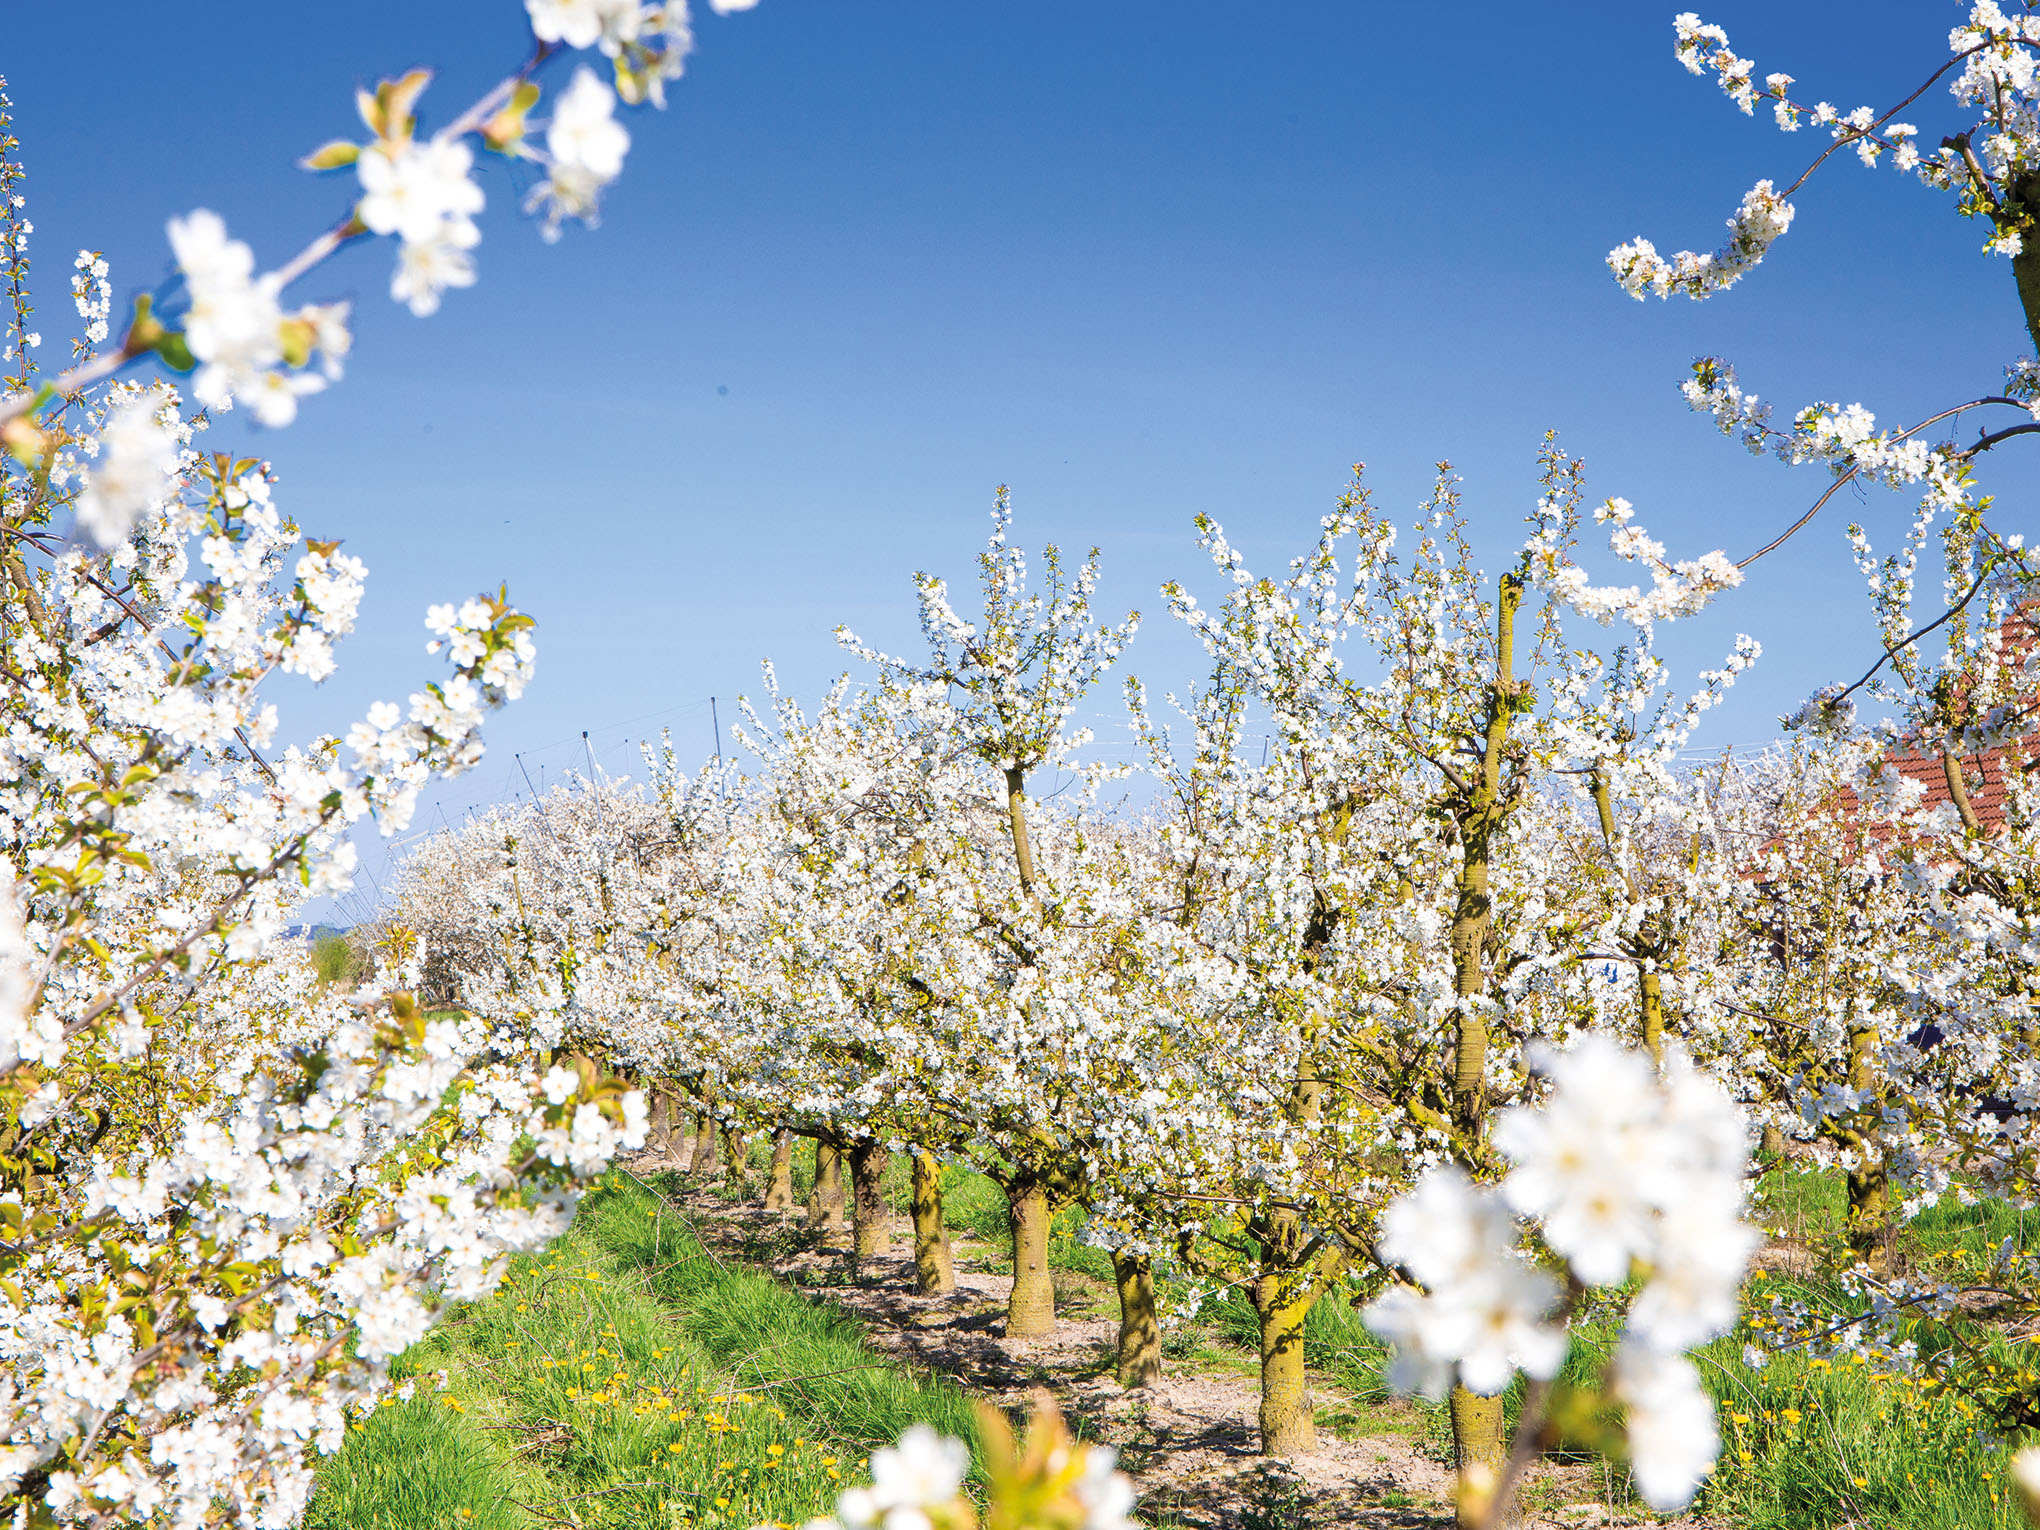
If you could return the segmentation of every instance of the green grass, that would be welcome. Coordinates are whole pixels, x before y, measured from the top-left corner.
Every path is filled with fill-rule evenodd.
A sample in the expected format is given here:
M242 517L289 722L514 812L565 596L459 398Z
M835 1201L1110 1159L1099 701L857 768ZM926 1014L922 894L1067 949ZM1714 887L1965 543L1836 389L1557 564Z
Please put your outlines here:
M1871 1367L1779 1356L1756 1372L1743 1364L1735 1342L1721 1341L1700 1354L1701 1369L1720 1402L1723 1454L1699 1506L1751 1530L1821 1530L1841 1524L1926 1530L2014 1530L2025 1523L2006 1478L2007 1448L1979 1433L1974 1415L1962 1401L1923 1384L1915 1376L1886 1374Z
M1743 1330L1705 1348L1695 1358L1720 1407L1724 1447L1716 1472L1702 1492L1701 1507L1749 1530L1820 1530L1839 1524L1930 1530L2010 1530L2025 1523L2006 1482L2007 1444L1990 1436L1972 1403L1908 1371L1888 1374L1872 1364L1827 1361L1787 1349L1754 1370L1742 1359L1745 1340L1762 1335L1761 1319L1774 1293L1841 1318L1863 1311L1863 1303L1846 1295L1833 1273L1842 1260L1847 1191L1837 1171L1773 1169L1759 1183L1754 1214L1774 1233L1810 1251L1811 1268L1751 1281ZM1965 1204L1952 1196L1900 1226L1895 1251L1897 1268L1956 1278L1981 1267L2005 1239L2023 1248L2040 1230L2030 1215L1988 1198ZM1928 1358L1955 1342L1971 1346L2009 1383L2033 1383L2030 1346L2014 1346L1985 1324L1920 1321L1908 1334Z
M543 1471L510 1455L471 1411L455 1412L428 1397L378 1410L371 1422L352 1429L346 1446L320 1469L318 1490L305 1521L308 1530L405 1530L428 1526L464 1526L482 1530L521 1530L534 1521L518 1504L543 1501L549 1496Z
M988 1176L959 1167L945 1166L943 1173L944 1223L953 1232L964 1234L981 1243L1010 1265L1012 1243L1008 1203L1004 1191Z
M314 969L322 986L337 984L350 985L361 975L364 964L360 953L346 937L335 933L319 936L312 948Z
M861 1326L838 1310L812 1304L766 1276L719 1261L652 1189L618 1173L585 1199L573 1229L541 1258L520 1260L497 1295L453 1313L395 1367L416 1386L409 1401L389 1400L349 1433L344 1449L323 1465L307 1530L367 1528L525 1530L568 1508L590 1530L647 1526L748 1526L766 1520L798 1524L859 1476L870 1451L919 1419L970 1440L976 1435L970 1401L952 1385L916 1378L868 1349Z

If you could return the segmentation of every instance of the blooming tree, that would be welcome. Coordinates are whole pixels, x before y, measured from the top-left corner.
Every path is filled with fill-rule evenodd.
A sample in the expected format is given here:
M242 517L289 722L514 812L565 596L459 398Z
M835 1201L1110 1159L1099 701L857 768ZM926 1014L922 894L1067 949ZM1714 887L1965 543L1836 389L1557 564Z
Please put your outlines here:
M1191 1205L1226 1207L1251 1256L1241 1274L1262 1321L1262 1443L1277 1455L1311 1449L1312 1425L1303 1386L1302 1327L1310 1306L1352 1274L1389 1266L1376 1225L1388 1201L1437 1162L1479 1178L1494 1173L1494 1106L1526 1091L1525 1047L1586 1032L1633 1036L1663 1055L1668 1033L1712 1037L1721 1020L1709 907L1725 873L1705 798L1668 767L1696 721L1755 654L1748 642L1687 701L1672 701L1650 643L1656 624L1696 609L1729 578L1717 557L1673 567L1616 500L1601 507L1616 553L1652 567L1651 588L1595 586L1574 555L1584 499L1579 465L1548 445L1531 533L1515 567L1490 584L1472 562L1452 478L1443 474L1407 552L1357 483L1284 582L1255 578L1212 524L1203 541L1232 588L1215 613L1172 586L1169 596L1218 661L1211 682L1185 706L1195 752L1180 756L1135 687L1133 705L1174 803L1161 828L1175 912L1149 929L1173 951L1158 967L1200 980L1157 1006L1182 1012L1198 1063L1173 1081L1171 1161ZM1462 1469L1470 1483L1499 1471L1504 1450L1498 1389L1459 1381L1451 1403ZM1608 656L1562 644L1566 612L1629 623L1633 641ZM1177 1214L1185 1257L1223 1279L1224 1228ZM1248 719L1266 719L1271 745L1262 763L1240 757ZM1535 642L1518 642L1525 599L1537 600Z
M1751 855L1751 873L1737 894L1752 934L1737 985L1769 1034L1751 1072L1781 1134L1798 1137L1847 1174L1856 1302L1846 1313L1784 1313L1787 1342L1879 1347L1920 1362L2011 1426L2040 1418L2023 1389L1951 1348L1915 1356L1919 1322L1984 1299L2008 1316L2032 1309L2035 1274L2010 1250L1968 1288L1893 1273L1884 1257L1894 1224L1948 1195L1987 1192L2031 1203L2031 927L2031 739L2039 680L2028 613L2034 571L2024 537L2005 528L1978 476L1985 454L2040 429L2033 358L2013 359L2002 379L1905 425L1883 425L1863 403L1811 403L1782 424L1721 357L1702 358L1683 388L1690 403L1752 452L1825 468L1831 481L1807 512L1744 566L1798 532L1847 484L1914 490L1921 496L1909 523L1884 537L1850 525L1851 552L1878 619L1883 648L1859 679L1826 687L1787 721L1817 740L1800 754L1818 773ZM1674 21L1677 59L1696 75L1711 76L1746 114L1763 104L1786 133L1812 126L1829 140L1803 174L1781 191L1763 181L1748 195L1719 254L1662 257L1643 239L1612 252L1609 265L1632 295L1709 297L1745 274L1792 222L1791 196L1842 149L1950 195L1959 214L1985 224L1984 252L2008 260L2030 340L2040 348L2036 83L2040 22L2027 8L1981 0L1949 34L1946 56L1921 62L1921 84L1888 110L1807 101L1788 74L1759 75L1721 30L1688 13ZM1896 720L1873 730L1856 720L1860 697L1890 704ZM1931 132L1899 119L1914 110L1944 114Z
M108 261L86 251L71 280L82 329L71 365L42 376L27 276L29 225L13 138L0 133L0 242L8 304L0 426L0 846L0 1118L0 1501L29 1521L287 1524L306 1502L309 1454L338 1446L349 1404L371 1394L389 1359L425 1330L439 1304L491 1290L510 1252L535 1247L564 1227L579 1182L644 1135L643 1099L585 1061L536 1069L518 1016L428 1016L412 995L422 951L350 1002L322 990L276 937L294 907L350 884L352 825L404 828L425 785L477 761L484 713L518 696L533 674L531 623L502 593L434 607L426 620L444 668L400 705L380 702L344 736L287 747L260 685L277 670L323 679L356 615L366 570L333 541L306 539L278 506L268 463L204 446L234 406L275 427L339 375L350 348L346 305L288 300L289 289L344 245L381 233L399 245L391 294L422 314L474 278L475 148L539 163L546 226L591 217L629 142L615 102L659 101L692 45L685 4L534 4L532 53L514 73L427 137L418 128L422 70L359 97L369 142L328 144L308 164L358 176L346 213L293 259L270 271L206 209L169 222L175 281L138 299L116 341ZM528 135L548 60L585 45L601 51L615 88L583 66L554 104L542 147ZM146 376L150 360L190 377L182 386Z

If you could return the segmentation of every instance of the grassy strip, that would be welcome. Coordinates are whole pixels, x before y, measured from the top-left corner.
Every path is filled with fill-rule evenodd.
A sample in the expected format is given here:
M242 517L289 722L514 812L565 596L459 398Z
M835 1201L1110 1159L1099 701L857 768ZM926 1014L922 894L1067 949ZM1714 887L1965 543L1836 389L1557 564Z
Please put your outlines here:
M917 1378L895 1362L877 1359L865 1341L863 1325L840 1309L798 1295L770 1276L721 1262L702 1245L676 1212L658 1210L657 1179L649 1186L628 1179L597 1193L592 1229L605 1248L630 1267L645 1273L661 1301L678 1310L680 1330L746 1388L769 1388L782 1407L803 1409L839 1438L871 1446L888 1443L913 1422L924 1421L958 1438L975 1440L975 1415L969 1397L950 1383Z
M395 1367L413 1386L350 1430L344 1449L323 1465L307 1529L514 1530L573 1521L592 1529L801 1523L859 1475L868 1451L919 1418L970 1439L975 1435L969 1402L954 1386L917 1380L866 1347L862 1327L839 1311L817 1307L762 1274L721 1263L651 1187L617 1174L584 1200L574 1228L540 1258L517 1261L503 1291L451 1315Z
M1822 1311L1861 1312L1828 1272L1844 1261L1845 1186L1839 1172L1777 1168L1762 1177L1754 1206L1758 1220L1813 1255L1808 1274L1759 1276L1746 1290L1744 1327L1695 1356L1720 1409L1724 1448L1716 1471L1702 1493L1702 1506L1752 1530L1821 1530L1836 1523L1948 1530L2011 1530L2025 1523L2005 1477L2009 1446L1982 1429L1974 1405L1918 1375L1885 1373L1872 1363L1833 1363L1787 1350L1757 1369L1744 1362L1744 1342L1764 1337L1763 1313L1773 1295L1792 1297ZM1894 1257L1897 1268L1961 1280L1985 1266L2003 1240L2025 1247L2037 1231L2032 1216L2000 1201L1951 1197L1900 1226ZM1911 1331L1924 1356L1961 1337L2024 1386L2035 1385L2032 1352L1984 1324L1921 1322Z
M1911 1530L2015 1530L2026 1523L2006 1477L2007 1447L1981 1433L1970 1405L1913 1376L1884 1374L1873 1367L1783 1355L1755 1371L1743 1363L1735 1339L1711 1345L1696 1358L1721 1406L1722 1456L1700 1499L1702 1508L1753 1530L1821 1530L1844 1524Z

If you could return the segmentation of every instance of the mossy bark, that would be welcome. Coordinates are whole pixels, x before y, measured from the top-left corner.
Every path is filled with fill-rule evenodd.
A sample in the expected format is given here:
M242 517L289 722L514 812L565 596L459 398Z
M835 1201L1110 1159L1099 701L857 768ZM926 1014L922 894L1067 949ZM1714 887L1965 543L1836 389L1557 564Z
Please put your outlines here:
M1891 1211L1888 1175L1881 1157L1872 1146L1858 1149L1862 1155L1858 1167L1847 1174L1848 1205L1845 1235L1853 1257L1879 1277L1889 1273L1891 1248Z
M1045 1187L1029 1184L1008 1190L1009 1213L1013 1238L1014 1278L1009 1301L1006 1333L1009 1338L1040 1337L1055 1331L1053 1288L1047 1256L1051 1204Z
M1255 1281L1253 1297L1260 1325L1260 1384L1259 1423L1263 1455L1287 1459L1314 1453L1317 1447L1314 1416L1308 1391L1304 1347L1304 1323L1313 1300L1309 1293L1296 1293L1293 1280L1265 1273Z
M724 1128L721 1137L724 1162L740 1181L747 1178L748 1170L747 1134L739 1128L733 1126Z
M1024 770L1009 767L1004 772L1006 788L1010 838L1015 852L1017 871L1023 891L1031 897L1034 891L1034 869L1025 814L1026 799Z
M1487 1526L1490 1517L1488 1511L1505 1462L1503 1397L1484 1397L1456 1384L1452 1389L1449 1403L1455 1446L1455 1462L1459 1479L1456 1522L1466 1530Z
M1843 1144L1856 1153L1856 1166L1846 1174L1847 1198L1845 1236L1853 1257L1878 1276L1889 1274L1893 1241L1889 1176L1881 1146L1864 1133L1851 1129L1842 1134ZM1875 1024L1865 1022L1857 1011L1850 1026L1850 1085L1870 1099L1864 1109L1874 1109L1881 1101L1882 1089L1874 1058L1881 1038Z
M673 1145L673 1128L676 1102L670 1090L654 1087L650 1114L648 1148L653 1159L661 1165L674 1163L676 1156Z
M845 1199L841 1176L841 1153L834 1144L818 1140L816 1147L815 1176L808 1203L807 1220L827 1233L840 1232L845 1224Z
M1128 1388L1152 1386L1159 1381L1162 1369L1159 1331L1151 1257L1120 1251L1112 1255L1121 1312L1116 1367L1119 1384Z
M920 1294L944 1294L956 1289L952 1254L943 1220L943 1201L939 1164L929 1153L917 1148L912 1152L912 1202L916 1288Z
M1451 1080L1452 1122L1460 1153L1475 1160L1485 1133L1487 1109L1486 1076L1491 1040L1486 997L1486 947L1492 923L1491 864L1495 842L1507 815L1503 770L1512 718L1528 696L1513 675L1515 623L1525 587L1522 577L1504 574L1497 587L1495 669L1487 701L1478 774L1468 782L1454 812L1462 848L1451 936L1458 1004ZM1479 1496L1479 1482L1467 1476L1467 1463L1499 1462L1504 1450L1502 1409L1455 1387L1450 1408L1456 1457L1461 1466L1461 1506Z
M890 1150L882 1143L865 1138L854 1144L849 1153L852 1183L853 1253L860 1262L891 1251L890 1218L883 1191L882 1179L890 1161Z
M720 1168L719 1148L717 1125L713 1117L704 1113L701 1117L691 1168L695 1174L713 1174Z
M781 1130L775 1137L770 1169L762 1203L765 1210L784 1212L791 1209L794 1200L791 1170L792 1138L790 1133Z
M2029 337L2035 348L2036 354L2040 354L2040 225L2025 231L2021 251L2012 260L2014 279ZM2029 174L2014 177L2006 189L2006 200L2014 210L2022 209L2030 217L2040 217L2040 177Z
M1639 982L1642 1036L1645 1049L1655 1063L1661 1067L1664 1060L1664 1012L1660 971L1653 965L1645 968Z
M1304 1371L1303 1325L1313 1303L1343 1270L1345 1257L1338 1247L1309 1236L1299 1210L1278 1203L1250 1220L1248 1230L1259 1247L1261 1269L1248 1290L1259 1321L1261 1361L1259 1422L1263 1455L1280 1459L1310 1453L1316 1449L1315 1427ZM1293 1082L1284 1115L1303 1136L1322 1115L1323 1081L1306 1077ZM1313 930L1331 934L1330 917L1313 918Z

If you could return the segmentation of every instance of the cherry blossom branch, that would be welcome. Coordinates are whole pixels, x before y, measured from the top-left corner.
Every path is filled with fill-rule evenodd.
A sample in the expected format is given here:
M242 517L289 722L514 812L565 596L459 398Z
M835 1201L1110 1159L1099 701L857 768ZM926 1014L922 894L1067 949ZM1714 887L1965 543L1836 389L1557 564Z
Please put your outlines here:
M1781 547L1808 524L1843 486L1857 479L1863 469L1858 465L1852 465L1839 475L1806 512L1777 537L1735 564L1738 569L1744 569ZM1892 434L1889 439L1894 443L1910 440L1932 425L1957 416L1969 409L1993 404L2025 408L2027 401L1992 394L1944 409ZM1983 432L1971 445L1948 453L1951 461L1967 462L2005 440L2016 436L2040 432L2040 422L2030 422L1995 432ZM1766 428L1766 434L1785 440L1785 434Z
M1828 699L1828 705L1836 705L1869 683L1890 660L1956 616L1972 602L1998 567L1997 561L1993 560L1986 563L1966 592L1942 614L1898 642L1888 646L1880 657L1862 677Z
M1916 101L1956 65L1992 46L1993 40L1987 39L1954 54L1944 63L1920 86L1874 121L1868 128L1835 137L1833 141L1782 195L1788 196L1799 190L1816 171L1838 150L1866 138L1872 138L1901 111ZM1811 115L1811 110L1786 101L1795 110ZM1784 101L1783 95L1774 95L1773 99Z
M115 374L130 361L154 351L153 339L144 343L139 326L131 327L121 346L100 353L67 370L38 388L21 390L0 398L0 425L29 412L51 395L73 400L88 387ZM539 66L560 50L557 43L537 43L530 58L520 68L495 84L435 136L451 140L480 130L488 119ZM347 215L318 235L273 274L280 292L337 252L345 244L368 231L351 207Z

